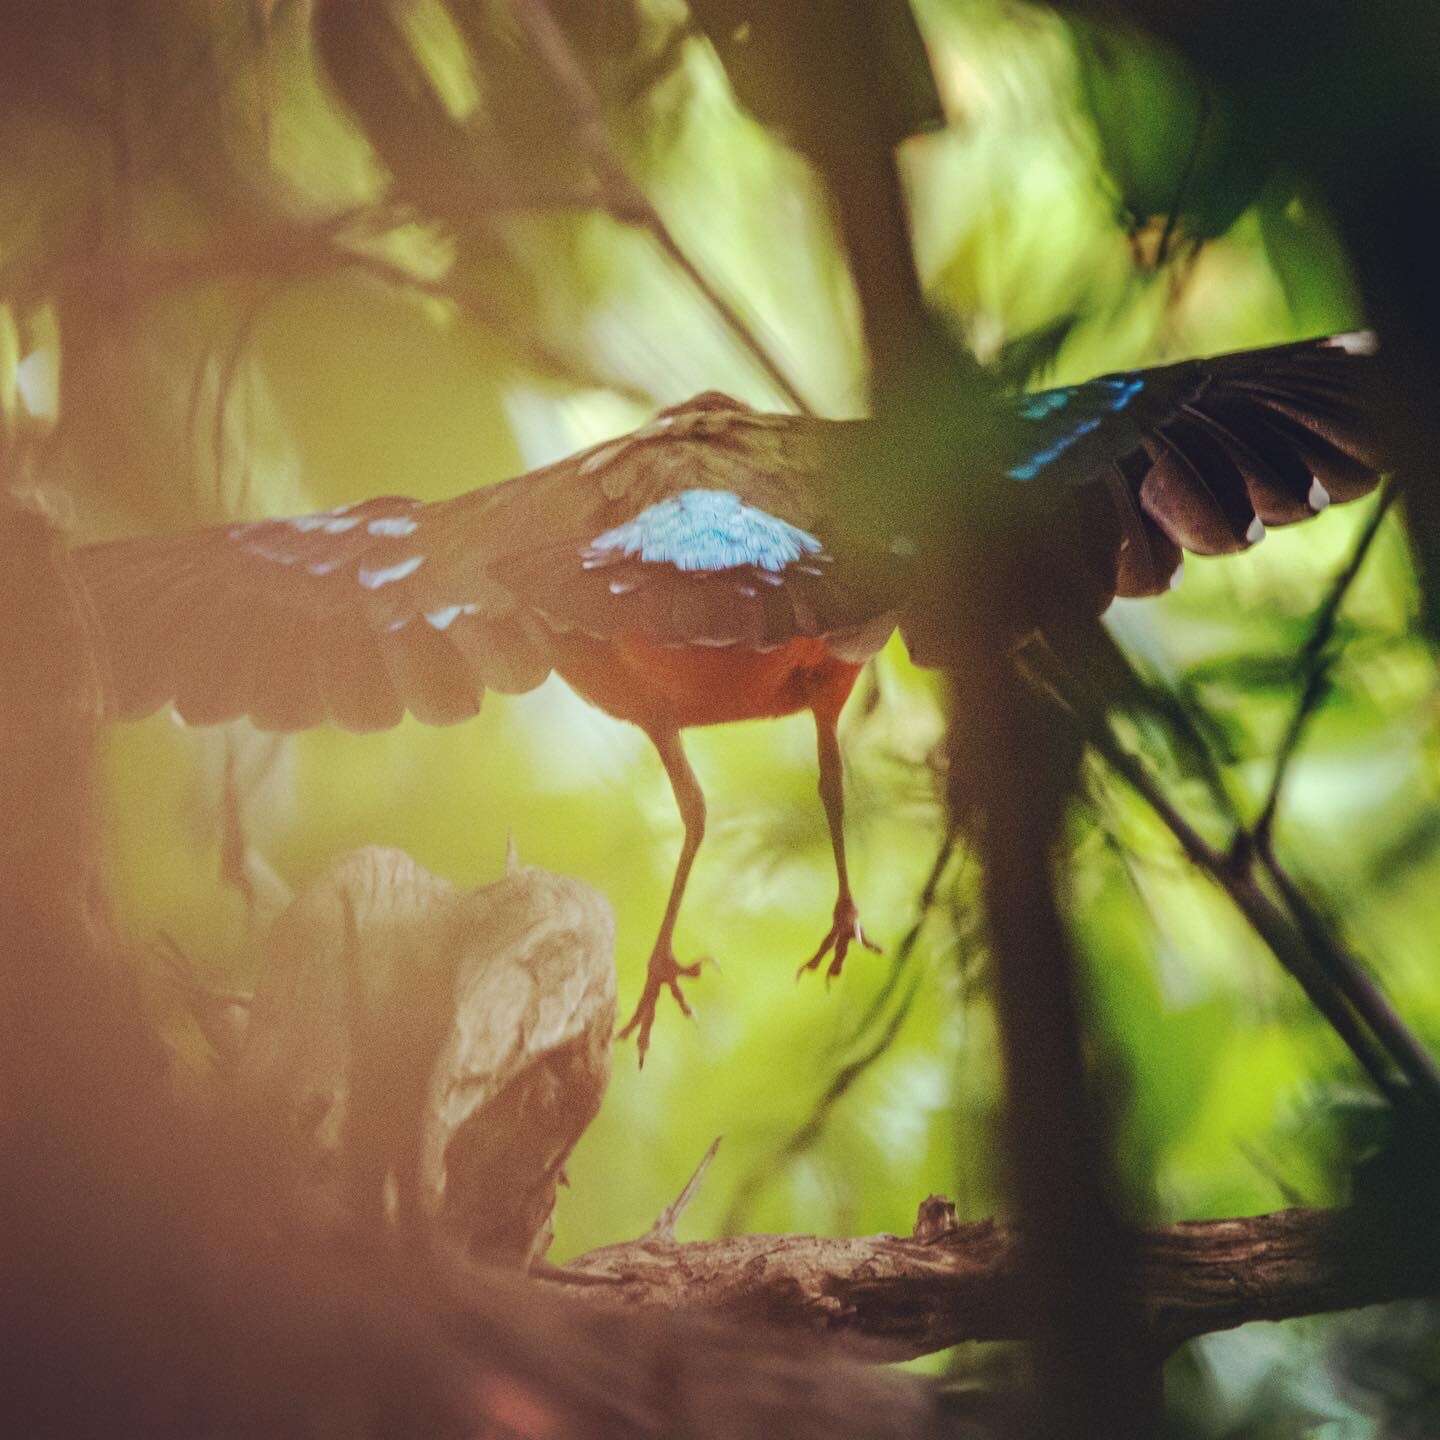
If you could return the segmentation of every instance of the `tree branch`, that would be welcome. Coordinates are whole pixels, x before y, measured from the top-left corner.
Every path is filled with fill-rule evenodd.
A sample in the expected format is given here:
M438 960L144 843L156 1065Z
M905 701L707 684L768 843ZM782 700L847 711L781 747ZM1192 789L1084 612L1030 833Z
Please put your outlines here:
M1256 883L1247 866L1209 844L1182 815L1138 758L1124 749L1104 722L1086 723L1082 715L1086 739L1117 775L1127 782L1170 831L1188 858L1226 893L1264 943L1296 981L1391 1103L1403 1103L1406 1093L1396 1081L1385 1054L1312 953L1304 937Z
M665 256L682 272L790 404L803 414L814 413L811 406L746 320L680 246L662 216L626 170L607 135L600 104L565 35L544 0L511 0L511 10L536 54L547 69L561 99L570 112L581 145L596 172L606 209L615 220L636 224L648 232Z
M547 1282L580 1303L661 1312L702 1309L803 1330L885 1361L910 1359L965 1342L1032 1339L1044 1323L1027 1305L1023 1245L1016 1232L991 1220L956 1225L929 1241L889 1236L837 1239L798 1235L754 1235L676 1245L640 1241L597 1249L544 1276ZM1416 1228L1398 1227L1357 1210L1291 1209L1256 1217L1184 1222L1140 1233L1130 1297L1142 1317L1141 1344L1157 1360L1191 1338L1257 1321L1275 1321L1428 1295L1440 1288L1440 1251Z
M1305 682L1277 754L1270 787L1252 830L1257 845L1267 849L1286 778L1305 732L1326 691L1329 676L1336 656L1330 648L1341 608L1359 574L1397 492L1394 484L1386 483L1345 566L1335 578L1317 614L1301 655L1305 668Z
M33 303L48 291L59 291L98 306L118 296L132 306L188 287L249 281L279 284L350 272L366 275L384 286L452 304L462 317L492 332L535 374L595 388L606 388L647 409L654 407L654 397L618 380L591 370L581 358L560 352L541 336L518 325L505 309L476 288L449 277L420 274L377 248L364 248L365 235L347 236L346 226L367 218L354 211L314 227L275 227L234 232L195 250L127 254L123 275L116 273L112 262L85 253L68 256L27 278L10 292L21 303Z
M835 471L836 505L857 528L871 522L907 525L930 538L912 613L929 612L934 658L947 673L952 713L946 742L949 816L972 835L980 865L980 904L988 935L1006 1089L1005 1180L1033 1251L1020 1280L1036 1315L1033 1408L1023 1428L1066 1440L1122 1440L1148 1432L1154 1418L1155 1376L1137 1361L1137 1322L1124 1281L1132 1261L1129 1238L1107 1201L1112 1172L1102 1105L1087 1082L1071 945L1055 893L1056 846L1080 751L1015 676L1008 652L1017 616L1032 591L1012 507L988 504L990 480L960 488L960 476L1000 476L991 380L951 344L926 309L911 249L907 207L895 148L909 127L898 95L921 74L935 110L939 99L907 5L890 3L860 7L828 0L814 7L770 7L752 40L775 54L786 86L804 97L800 144L829 187L855 283L872 371L876 424ZM897 453L906 457L907 484L877 487L873 476L891 473ZM896 40L909 34L912 65L897 67Z
M1323 695L1333 657L1329 651L1339 612L1367 557L1396 490L1388 485L1344 566L1336 576L1318 613L1303 653L1306 679L1279 751L1271 784L1255 823L1247 825L1216 774L1202 736L1184 728L1187 719L1181 706L1151 706L1202 760L1210 789L1225 811L1234 833L1225 851L1206 840L1172 802L1141 760L1122 745L1106 718L1104 698L1075 661L1059 655L1060 674L1046 676L1060 702L1097 753L1149 805L1193 863L1223 889L1270 950L1295 979L1388 1099L1398 1105L1424 1104L1433 1116L1440 1115L1440 1065L1405 1023L1376 980L1281 863L1274 848L1273 825L1288 769L1310 718Z

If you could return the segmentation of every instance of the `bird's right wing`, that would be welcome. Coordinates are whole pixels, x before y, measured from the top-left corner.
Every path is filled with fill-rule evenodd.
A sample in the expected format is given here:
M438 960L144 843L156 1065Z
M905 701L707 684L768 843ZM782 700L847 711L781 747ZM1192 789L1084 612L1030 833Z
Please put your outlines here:
M1209 556L1244 550L1264 536L1266 526L1301 522L1333 503L1357 498L1375 487L1382 462L1378 398L1379 368L1373 336L1359 333L1192 360L1015 397L1017 454L1008 475L1023 485L1051 486L1057 491L1104 486L1121 522L1114 594L1146 596L1165 589L1180 565L1182 551Z

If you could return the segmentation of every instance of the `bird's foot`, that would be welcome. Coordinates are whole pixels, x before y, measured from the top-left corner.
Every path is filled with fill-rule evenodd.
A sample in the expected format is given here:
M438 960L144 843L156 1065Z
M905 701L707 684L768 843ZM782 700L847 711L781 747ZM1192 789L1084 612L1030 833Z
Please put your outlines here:
M880 953L881 947L870 940L863 931L854 901L849 895L842 895L836 904L832 926L814 955L797 969L796 976L797 981L806 971L817 970L825 956L834 953L826 972L827 984L841 974L849 948L856 942L874 953Z
M645 985L639 1002L632 1016L617 1034L622 1041L635 1032L639 1067L643 1067L656 1017L656 1008L662 990L669 989L684 1016L693 1018L693 1012L682 990L680 982L682 978L697 979L705 962L701 960L682 966L677 962L669 945L656 947L650 958Z

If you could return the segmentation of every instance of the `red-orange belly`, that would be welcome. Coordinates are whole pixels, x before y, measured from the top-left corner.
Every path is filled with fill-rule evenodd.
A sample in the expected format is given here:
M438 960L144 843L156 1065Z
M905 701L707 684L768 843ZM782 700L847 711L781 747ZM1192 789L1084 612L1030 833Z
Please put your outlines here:
M611 715L641 724L666 720L683 727L785 715L809 708L838 715L862 666L832 656L824 639L802 636L772 650L758 651L737 646L667 646L632 635L603 640L573 634L558 638L559 673L583 697Z

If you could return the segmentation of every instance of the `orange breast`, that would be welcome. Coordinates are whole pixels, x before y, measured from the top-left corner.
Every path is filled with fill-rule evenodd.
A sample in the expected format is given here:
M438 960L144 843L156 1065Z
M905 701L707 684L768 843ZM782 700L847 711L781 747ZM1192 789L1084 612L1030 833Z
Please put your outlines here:
M784 715L811 707L835 715L843 706L862 666L833 657L823 639L802 636L772 650L758 651L736 646L666 646L633 635L606 641L571 634L560 639L559 673L586 699L613 716L642 724L668 720L683 727Z

